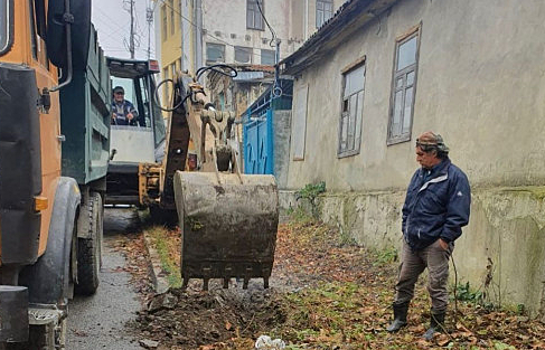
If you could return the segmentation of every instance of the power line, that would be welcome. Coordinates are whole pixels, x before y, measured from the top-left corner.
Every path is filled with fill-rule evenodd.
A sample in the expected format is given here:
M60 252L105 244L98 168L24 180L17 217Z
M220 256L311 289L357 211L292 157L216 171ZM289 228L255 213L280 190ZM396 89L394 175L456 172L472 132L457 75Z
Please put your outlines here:
M111 25L113 25L119 29L126 32L127 30L126 25L129 24L129 21L126 22L125 25L120 25L110 17L103 11L99 8L95 8L100 12L101 12L102 16L106 17L107 19L111 20L111 24L110 22L107 22L100 17L96 17L92 20L98 20L105 24L111 28L112 28Z
M268 27L271 32L272 37L270 43L269 41L269 46L274 47L273 44L276 38L276 35L273 29L269 23L262 9L261 4L260 5L261 0L255 0L260 13L264 21Z
M128 0L130 5L130 11L131 21L130 30L129 49L131 56L133 60L135 56L135 36L134 27L135 23L134 12L134 0ZM127 0L123 2L126 4Z
M148 61L151 57L151 28L153 21L153 10L151 7L151 3L148 3L148 7L146 9L146 18L148 25Z
M124 51L130 52L130 25L131 19L129 19L124 23L120 24L119 19L115 20L112 18L111 13L106 12L101 8L96 5L93 9L99 15L93 16L93 20L107 30L99 32L101 44L102 47L110 51L113 51L107 47L109 43L116 47L114 51L123 51L122 49L118 49L119 45L117 44L125 45ZM148 50L140 47L146 35L144 34L141 28L139 33L135 28L134 34L135 48L135 55L148 55ZM130 0L123 0L123 11L130 11ZM135 26L138 27L138 11L136 11L136 1L132 0L135 4L134 14ZM154 50L151 50L151 55L155 55ZM157 5L155 2L155 8Z

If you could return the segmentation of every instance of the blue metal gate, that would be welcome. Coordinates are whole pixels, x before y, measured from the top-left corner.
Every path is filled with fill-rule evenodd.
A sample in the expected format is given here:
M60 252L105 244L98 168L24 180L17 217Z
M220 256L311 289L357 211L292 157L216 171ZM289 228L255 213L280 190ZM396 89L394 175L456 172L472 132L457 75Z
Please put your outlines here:
M270 108L270 103L260 110L255 110L248 113L246 122L244 124L244 173L249 174L274 174L274 161L273 138L273 125L272 120L273 112ZM269 107L268 110L264 108Z
M275 157L275 137L273 127L273 116L275 111L286 110L291 110L292 104L293 82L289 80L285 80L281 79L277 88L281 93L274 97L272 91L272 85L245 111L243 124L244 124L243 132L244 144L243 148L244 158L244 173L249 174L266 174L279 175L274 173L275 165L275 158L277 156L276 162L286 155L279 154Z

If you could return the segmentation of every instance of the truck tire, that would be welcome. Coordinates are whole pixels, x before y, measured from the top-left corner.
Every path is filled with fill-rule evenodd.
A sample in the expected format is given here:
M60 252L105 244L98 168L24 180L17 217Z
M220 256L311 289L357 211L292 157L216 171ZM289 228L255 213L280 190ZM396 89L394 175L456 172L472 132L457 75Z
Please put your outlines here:
M5 343L3 349L1 344L0 346L0 350L65 350L67 331L67 321L65 317L58 325L50 324L37 326L32 324L29 328L29 338L28 342L20 343Z
M75 286L75 292L79 295L91 295L95 293L99 284L99 275L102 259L103 216L103 211L102 198L99 193L91 191L85 200L87 202L83 204L79 215L85 215L84 219L88 220L88 224L83 226L83 228L89 230L86 236L90 238L77 238L77 282Z

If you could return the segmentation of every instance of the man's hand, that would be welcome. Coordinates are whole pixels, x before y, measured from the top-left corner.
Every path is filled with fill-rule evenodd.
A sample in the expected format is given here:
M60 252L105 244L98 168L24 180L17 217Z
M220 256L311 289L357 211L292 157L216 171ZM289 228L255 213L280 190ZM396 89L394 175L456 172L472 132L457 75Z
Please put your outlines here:
M127 116L128 120L131 121L134 117L132 113L128 113Z
M440 238L439 241L439 243L442 249L446 251L449 249L449 244L447 242Z
M116 114L114 113L112 113L112 120L115 121L116 119Z

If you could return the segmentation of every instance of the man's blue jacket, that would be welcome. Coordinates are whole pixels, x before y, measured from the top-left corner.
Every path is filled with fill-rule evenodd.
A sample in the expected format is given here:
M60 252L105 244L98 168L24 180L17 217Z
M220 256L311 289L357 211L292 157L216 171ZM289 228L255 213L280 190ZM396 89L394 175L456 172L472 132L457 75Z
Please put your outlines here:
M449 243L457 239L462 233L461 228L469 223L471 196L469 182L467 176L447 158L429 170L421 168L415 172L408 188L406 197L402 212L402 228L405 240L413 250L420 250L430 245L440 238Z
M114 100L112 103L112 111L115 116L115 118L112 123L116 125L130 125L137 126L139 117L138 113L133 104L129 101L125 99L122 103L118 103ZM132 113L134 118L129 121L127 117L128 113Z

